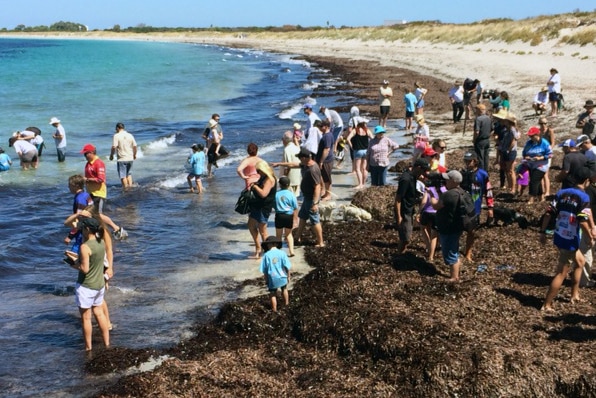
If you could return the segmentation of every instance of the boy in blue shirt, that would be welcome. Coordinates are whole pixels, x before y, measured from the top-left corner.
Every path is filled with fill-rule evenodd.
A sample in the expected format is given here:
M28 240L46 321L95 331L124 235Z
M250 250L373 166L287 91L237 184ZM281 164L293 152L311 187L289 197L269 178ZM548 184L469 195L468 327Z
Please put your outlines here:
M4 150L0 146L0 172L3 171L7 171L9 170L11 165L12 165L12 161L9 155L6 154Z
M279 180L280 190L276 191L275 206L275 219L276 237L281 241L283 236L285 235L288 245L289 257L294 257L294 241L292 232L296 218L297 220L298 206L296 198L293 192L289 189L290 183L290 179L286 176L282 176Z
M261 259L260 272L264 275L270 298L273 312L277 312L277 292L280 288L284 298L285 306L289 305L289 293L286 287L290 281L290 272L291 264L289 259L285 252L281 250L282 242L276 237L270 236L261 244L265 253Z
M188 161L190 165L191 170L187 177L187 179L190 189L190 193L194 192L192 181L193 177L195 180L198 195L202 193L203 189L201 177L204 172L205 157L204 148L203 144L193 144L191 147L194 153L189 157Z

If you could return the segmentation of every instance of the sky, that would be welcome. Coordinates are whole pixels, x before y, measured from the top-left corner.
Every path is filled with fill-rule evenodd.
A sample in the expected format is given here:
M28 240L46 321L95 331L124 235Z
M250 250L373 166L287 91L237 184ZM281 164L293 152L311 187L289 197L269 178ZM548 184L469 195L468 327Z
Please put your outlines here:
M595 11L596 3L589 0L502 0L481 2L477 0L333 0L311 1L287 0L0 0L0 28L12 29L21 24L28 26L49 25L61 21L85 24L90 29L111 29L115 24L123 28L145 25L156 27L232 27L300 25L305 27L316 26L374 26L383 25L385 21L421 21L436 20L453 23L466 23L492 18L502 18L521 19L534 16L583 11Z

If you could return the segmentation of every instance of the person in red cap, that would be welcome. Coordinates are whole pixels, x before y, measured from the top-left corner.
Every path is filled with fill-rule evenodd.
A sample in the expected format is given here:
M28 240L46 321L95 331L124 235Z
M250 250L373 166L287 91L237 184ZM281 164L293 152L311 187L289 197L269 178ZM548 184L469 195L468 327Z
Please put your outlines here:
M544 176L548 171L548 167L549 159L552 158L552 149L549 142L544 138L542 138L540 128L535 125L528 130L527 134L529 138L524 147L522 153L522 158L526 163L530 172L529 193L530 196L529 203L533 203L535 200L542 201L544 198L544 193L542 187L542 180Z
M86 144L80 152L84 155L87 161L84 174L87 191L92 196L94 204L100 214L103 213L103 206L107 196L106 174L105 163L96 155L96 147L91 144Z

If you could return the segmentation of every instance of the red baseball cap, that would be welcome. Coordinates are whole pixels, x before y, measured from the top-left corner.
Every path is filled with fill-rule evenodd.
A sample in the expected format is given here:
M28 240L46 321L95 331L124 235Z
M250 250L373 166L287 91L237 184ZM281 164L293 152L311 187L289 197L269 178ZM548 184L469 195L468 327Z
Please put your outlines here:
M528 136L539 135L541 134L539 127L533 126L532 128L531 126L527 133Z
M80 152L80 153L85 154L89 152L94 152L96 151L96 147L94 145L90 144L86 144Z

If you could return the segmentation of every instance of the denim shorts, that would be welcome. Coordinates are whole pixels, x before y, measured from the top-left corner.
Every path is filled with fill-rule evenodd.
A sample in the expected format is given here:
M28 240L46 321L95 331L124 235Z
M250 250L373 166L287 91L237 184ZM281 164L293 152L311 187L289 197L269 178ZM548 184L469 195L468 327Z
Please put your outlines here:
M451 266L457 263L459 258L459 242L461 233L457 233L455 234L439 234L439 238L441 245L441 249L445 264Z
M304 200L298 214L298 218L305 220L310 220L311 224L315 225L320 223L320 216L318 211L314 212L312 211L313 199L304 199Z
M117 162L117 167L119 178L122 179L127 177L130 175L130 171L132 167L132 161L125 161L127 162L121 161L123 162Z
M365 158L367 153L367 149L362 149L358 150L355 150L354 153L354 159L361 159Z
M250 208L249 218L251 218L255 220L260 224L266 224L270 215L271 211L271 209L258 208Z

